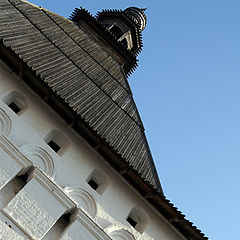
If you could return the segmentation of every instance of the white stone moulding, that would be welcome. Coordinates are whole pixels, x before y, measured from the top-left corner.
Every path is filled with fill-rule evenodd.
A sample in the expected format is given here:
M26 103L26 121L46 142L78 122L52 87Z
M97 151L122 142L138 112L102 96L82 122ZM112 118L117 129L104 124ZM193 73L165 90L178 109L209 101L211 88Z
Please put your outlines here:
M50 177L54 177L55 165L53 159L49 153L46 150L39 146L31 144L27 144L29 145L24 145L19 148L19 149L32 163L34 167L37 167Z
M2 134L0 134L0 189L1 189L12 179L16 176L19 175L24 174L31 166L32 165L30 161L21 154L15 146L10 143L6 137Z
M25 238L21 236L13 230L6 225L5 223L0 220L0 239L3 240L26 240Z
M73 210L76 209L76 205L71 199L67 197L65 193L43 173L37 168L35 168L32 173L29 177L28 182L19 192L8 204L2 211L8 218L12 221L23 231L34 239L42 239L53 226L61 216L67 212L75 211Z
M131 233L130 232L127 228L125 229L124 227L115 225L112 225L105 229L105 230L110 237L114 240L136 240L137 238Z
M54 218L42 205L37 201L34 198L28 191L22 190L8 203L8 205L2 210L4 214L11 220L21 229L33 239L41 239L48 231L55 222Z
M109 235L112 239L117 240L136 240L132 234L126 230L122 229L120 230L116 230L111 232Z
M76 204L66 195L61 187L60 187L55 183L44 173L39 169L37 168L35 168L31 175L30 174L29 180L34 179L46 189L53 197L67 209L72 209L77 208Z
M3 150L4 151L16 161L22 168L24 172L32 166L32 163L19 151L17 147L12 144L3 134L0 134L0 146Z
M9 136L12 130L12 123L11 119L7 113L1 108L0 109L0 133L4 134L5 136Z
M95 199L92 196L92 195L85 190L79 186L68 186L64 188L64 192L76 203L78 208L80 208L93 218L96 216L97 212L97 207Z
M78 214L77 214L76 218L67 229L61 238L61 240L80 240L78 239L85 240L100 240L98 239L105 240L113 240L109 236L90 219L83 211L79 210Z
M27 183L8 204L2 211L16 226L33 239L42 239L64 213L69 212L75 212L61 239L84 240L100 240L112 240L85 212L80 209L77 209L77 204L72 201L60 187L50 180L48 176L39 169L35 168L29 177Z

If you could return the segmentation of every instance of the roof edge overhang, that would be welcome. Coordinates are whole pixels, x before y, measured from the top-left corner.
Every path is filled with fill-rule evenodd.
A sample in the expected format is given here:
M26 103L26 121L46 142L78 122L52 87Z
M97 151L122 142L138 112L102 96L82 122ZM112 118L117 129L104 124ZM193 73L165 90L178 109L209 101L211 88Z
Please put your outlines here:
M165 218L167 222L188 239L195 240L207 240L208 238L188 220L185 217L163 194L162 189L156 189L149 183L143 180L137 172L127 164L117 152L103 139L82 119L73 112L70 108L58 95L54 94L45 82L25 63L19 57L11 48L4 46L2 39L0 42L0 53L1 51L0 59L7 65L37 94L56 112L61 116L68 126L72 128L94 148L133 188L158 212Z

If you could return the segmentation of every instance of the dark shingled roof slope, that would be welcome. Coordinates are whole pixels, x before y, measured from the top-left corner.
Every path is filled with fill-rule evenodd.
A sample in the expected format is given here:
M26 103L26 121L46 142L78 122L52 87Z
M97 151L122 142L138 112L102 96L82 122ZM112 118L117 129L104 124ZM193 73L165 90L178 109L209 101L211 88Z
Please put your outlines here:
M58 95L83 119L119 154L123 157L128 164L136 170L143 180L147 182L155 188L161 191L161 187L159 181L146 139L143 127L124 73L120 66L111 55L101 47L82 30L71 21L45 10L32 5L23 1L15 0L0 0L0 37L6 47L10 47L29 67L36 71L36 74L51 87L52 91Z
M34 79L40 80L40 86L47 85L53 95L58 97L62 103L66 105L83 123L87 125L101 137L116 153L120 155L122 160L136 172L150 189L147 195L142 196L163 215L167 221L180 231L188 239L207 240L203 233L190 223L182 213L167 200L163 194L147 142L142 124L123 70L111 55L101 47L82 29L69 20L21 0L0 0L0 46L3 53L0 57L5 54L3 44L10 55L14 52L14 61L16 56L23 62L34 72ZM140 189L136 188L141 194Z

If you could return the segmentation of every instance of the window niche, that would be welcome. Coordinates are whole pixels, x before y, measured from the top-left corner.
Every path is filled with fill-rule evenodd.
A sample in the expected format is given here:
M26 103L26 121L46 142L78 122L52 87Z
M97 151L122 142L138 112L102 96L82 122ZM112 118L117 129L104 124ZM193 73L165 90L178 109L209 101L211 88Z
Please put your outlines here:
M3 101L15 114L20 115L27 109L27 103L25 98L21 93L14 91L7 95L2 99Z
M119 39L124 33L120 27L116 25L114 25L114 26L110 28L110 31Z
M146 229L149 223L149 219L147 214L146 213L142 208L138 207L134 207L131 211L126 220L133 228L140 233L143 233L145 229Z
M126 39L125 37L122 41L121 39L121 43L127 48L128 48L128 44Z
M101 195L104 193L109 184L109 180L105 173L98 169L94 169L86 180L86 181L90 187Z
M51 149L60 156L61 156L66 152L69 147L70 143L68 139L65 135L65 134L58 130L54 129L55 130L51 130L48 135L44 138L44 140Z

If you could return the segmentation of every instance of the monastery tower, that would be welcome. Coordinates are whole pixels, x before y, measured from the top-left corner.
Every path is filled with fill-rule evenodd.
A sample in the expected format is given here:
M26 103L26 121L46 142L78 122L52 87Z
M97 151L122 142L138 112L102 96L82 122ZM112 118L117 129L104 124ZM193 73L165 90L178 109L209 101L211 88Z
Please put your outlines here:
M205 240L208 239L172 205L164 196L144 132L144 128L138 113L127 78L137 66L137 56L142 50L142 32L145 28L147 19L143 9L130 7L125 10L103 10L94 17L84 9L75 9L69 20L22 0L0 0L0 217L0 240L42 239L47 240Z

